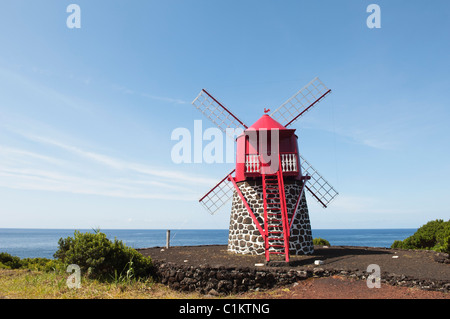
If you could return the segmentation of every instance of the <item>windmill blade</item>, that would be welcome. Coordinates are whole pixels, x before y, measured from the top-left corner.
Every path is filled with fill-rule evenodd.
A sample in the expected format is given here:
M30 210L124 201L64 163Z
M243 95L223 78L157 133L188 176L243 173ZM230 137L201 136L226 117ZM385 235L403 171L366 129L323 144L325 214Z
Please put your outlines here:
M316 77L309 83L294 95L290 98L271 114L271 117L281 123L287 123L285 127L289 126L331 92L319 79L320 78Z
M235 170L233 169L230 173L225 176L220 182L201 198L199 201L206 209L212 216L224 205L233 197L234 187L232 183L228 180L228 176L232 174Z
M313 168L309 162L305 160L303 156L300 155L302 174L311 177L307 185L305 185L306 188L317 201L325 208L326 208L331 201L339 194L317 171L317 170Z
M238 129L236 128L245 129L248 127L241 121L224 106L219 102L211 95L204 89L203 89L192 103L193 105L224 132L228 134L230 137L234 138L236 137L229 134L233 132L227 132L226 128Z

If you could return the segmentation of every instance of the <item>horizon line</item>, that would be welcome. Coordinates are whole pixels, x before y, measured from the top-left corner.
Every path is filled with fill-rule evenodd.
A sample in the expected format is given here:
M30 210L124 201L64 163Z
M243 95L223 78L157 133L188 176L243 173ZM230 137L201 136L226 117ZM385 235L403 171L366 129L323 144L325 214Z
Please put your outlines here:
M100 231L105 230L226 230L230 230L227 228L98 228ZM36 230L95 230L98 229L94 227L86 228L56 228L26 227L0 227L0 230L9 229L13 229ZM384 230L405 229L415 229L419 227L399 227L397 228L389 227L387 228L313 228L310 230L370 230Z

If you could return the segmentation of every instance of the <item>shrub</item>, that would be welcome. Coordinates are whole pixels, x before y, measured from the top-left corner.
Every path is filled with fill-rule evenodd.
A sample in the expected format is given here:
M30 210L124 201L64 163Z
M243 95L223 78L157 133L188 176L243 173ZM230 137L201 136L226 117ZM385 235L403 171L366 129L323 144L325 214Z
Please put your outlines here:
M107 238L105 234L97 230L93 233L81 233L75 230L74 237L61 238L58 242L59 248L53 256L61 261L66 265L73 264L79 265L81 271L91 277L101 279L112 279L126 270L128 277L132 276L137 278L150 276L152 268L152 262L150 257L145 257L134 249L126 246L123 242L116 239L112 241Z
M27 258L21 259L17 256L13 256L3 251L0 255L0 268L9 269L25 269L45 271L58 271L63 270L63 266L61 262L55 260L44 258Z
M407 238L402 241L398 240L394 241L390 248L409 249L427 249L442 252L450 253L450 221L444 221L441 219L437 219L439 220L430 221L426 224L422 226L411 236Z
M53 271L65 271L65 268L62 262L58 260L43 258L25 258L21 260L21 268L23 268L33 270L44 271L48 272Z
M325 245L330 246L330 244L327 240L320 238L314 238L313 241L313 245Z
M13 256L8 253L4 252L1 252L0 255L0 268L13 269L17 269L21 267L21 261L19 257Z
M404 249L403 241L399 240L395 240L391 246L391 248L396 249Z

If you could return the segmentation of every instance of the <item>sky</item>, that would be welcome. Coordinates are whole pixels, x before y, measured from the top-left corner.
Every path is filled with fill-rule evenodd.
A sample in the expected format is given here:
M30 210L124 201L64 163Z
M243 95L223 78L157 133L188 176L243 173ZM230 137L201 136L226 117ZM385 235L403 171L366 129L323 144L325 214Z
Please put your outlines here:
M174 129L185 128L194 134L194 120L201 120L203 131L214 126L190 104L203 87L248 125L254 124L266 108L275 109L316 76L333 92L291 127L297 130L300 152L340 194L326 209L307 196L312 229L369 228L417 228L431 220L449 218L450 168L450 99L448 93L450 86L450 4L447 0L424 1L333 1L241 1L169 0L163 1L1 0L0 10L0 228L141 229L228 229L230 205L215 215L210 215L197 200L234 168L234 163L175 163L170 154L177 141L171 139ZM80 28L69 28L67 7L74 2L80 9ZM378 4L381 28L368 28L369 4Z

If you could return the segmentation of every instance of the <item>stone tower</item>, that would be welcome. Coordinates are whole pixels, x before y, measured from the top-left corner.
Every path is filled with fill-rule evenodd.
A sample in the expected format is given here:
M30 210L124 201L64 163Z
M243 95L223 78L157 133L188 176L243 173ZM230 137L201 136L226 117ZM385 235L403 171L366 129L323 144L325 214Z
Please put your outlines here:
M264 240L240 198L235 190L233 197L230 219L228 243L228 250L240 254L254 254L259 255L265 253ZM305 194L303 193L298 206L296 218L293 222L289 245L289 253L292 255L310 254L314 252L308 209L306 202ZM255 181L244 181L237 184L261 225L264 223L263 212L264 214L263 198L263 187L261 182ZM301 190L301 182L297 181L285 184L286 203L289 219L291 217Z
M226 107L203 88L192 103L200 112L236 142L236 167L203 196L199 201L211 214L215 214L227 202L232 199L232 205L229 228L228 250L240 254L265 254L266 260L270 261L270 255L283 254L287 263L290 255L309 254L313 253L313 246L309 214L305 194L307 190L324 208L339 194L304 158L298 151L298 136L290 126L332 92L317 78L315 78L269 115L270 110L264 107L264 113L254 124L249 127Z

